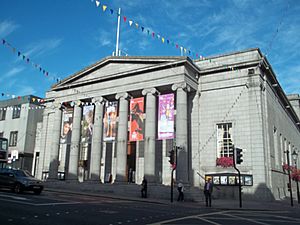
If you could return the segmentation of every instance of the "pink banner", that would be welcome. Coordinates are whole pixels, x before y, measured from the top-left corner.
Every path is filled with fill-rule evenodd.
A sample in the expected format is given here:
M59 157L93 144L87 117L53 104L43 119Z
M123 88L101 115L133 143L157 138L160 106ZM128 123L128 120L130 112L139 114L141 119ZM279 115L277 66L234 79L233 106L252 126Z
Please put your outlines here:
M164 95L160 95L159 97L158 124L158 139L170 139L174 138L174 94L168 94Z
M131 99L130 102L130 124L129 137L129 141L136 141L143 140L144 138L144 121L143 117L144 109L144 97L142 97L140 98Z

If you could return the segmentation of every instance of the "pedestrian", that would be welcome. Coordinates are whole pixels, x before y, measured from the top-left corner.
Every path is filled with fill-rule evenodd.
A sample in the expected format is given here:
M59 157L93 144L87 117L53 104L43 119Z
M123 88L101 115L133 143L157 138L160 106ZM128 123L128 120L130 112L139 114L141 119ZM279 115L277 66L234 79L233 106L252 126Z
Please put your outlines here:
M141 194L142 198L147 198L147 181L145 177L144 176L141 186L142 186L141 190Z
M212 199L211 200L213 189L213 185L210 178L209 177L205 183L204 188L204 192L206 203L206 207L211 207L211 203Z
M178 197L177 201L184 201L184 197L183 190L184 192L184 187L181 180L180 180L177 186L178 193Z

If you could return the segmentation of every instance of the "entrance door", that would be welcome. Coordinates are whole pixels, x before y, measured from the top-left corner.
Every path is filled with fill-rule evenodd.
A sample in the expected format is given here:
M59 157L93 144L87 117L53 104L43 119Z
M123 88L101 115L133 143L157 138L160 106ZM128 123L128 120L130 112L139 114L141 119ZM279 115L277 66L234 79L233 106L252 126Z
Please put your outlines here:
M136 142L130 142L129 144L128 142L127 155L127 179L129 183L135 183L135 179L136 163Z

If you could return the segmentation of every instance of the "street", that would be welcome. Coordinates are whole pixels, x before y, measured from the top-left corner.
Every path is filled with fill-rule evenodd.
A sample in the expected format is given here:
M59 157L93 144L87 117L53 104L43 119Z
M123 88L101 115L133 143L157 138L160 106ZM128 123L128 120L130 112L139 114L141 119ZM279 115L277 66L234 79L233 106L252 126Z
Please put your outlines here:
M31 224L48 225L64 225L68 224L81 225L107 224L107 225L130 224L242 224L300 224L300 214L293 211L282 211L245 210L225 210L203 207L198 204L185 202L169 204L163 204L126 200L113 199L105 197L54 192L49 192L45 191L39 196L30 193L16 194L6 191L0 191L0 208L1 224L14 225Z

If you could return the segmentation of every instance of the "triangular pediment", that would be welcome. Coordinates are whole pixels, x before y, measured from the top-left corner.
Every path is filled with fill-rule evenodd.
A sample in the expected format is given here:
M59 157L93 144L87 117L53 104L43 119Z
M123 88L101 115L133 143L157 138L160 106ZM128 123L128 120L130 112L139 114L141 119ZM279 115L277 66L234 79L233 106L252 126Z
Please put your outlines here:
M58 84L52 87L52 89L62 88L67 86L93 82L97 80L103 80L116 78L125 74L128 74L152 68L158 65L162 65L167 63L171 63L176 61L184 59L184 57L108 57L70 76L62 81Z

